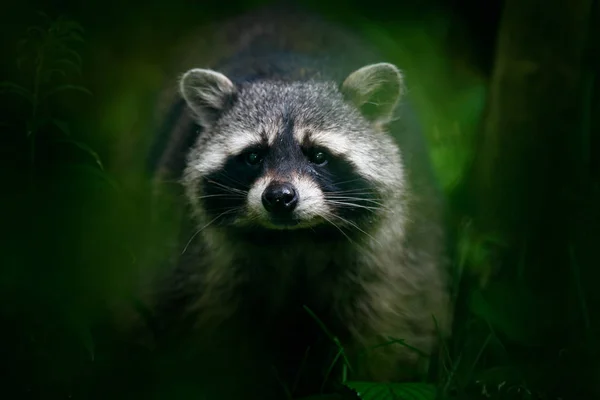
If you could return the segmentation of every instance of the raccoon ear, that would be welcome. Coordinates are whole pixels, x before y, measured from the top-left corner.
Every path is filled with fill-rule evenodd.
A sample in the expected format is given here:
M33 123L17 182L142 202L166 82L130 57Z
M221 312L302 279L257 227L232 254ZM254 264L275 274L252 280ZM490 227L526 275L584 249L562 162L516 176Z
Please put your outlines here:
M367 119L372 122L385 124L392 118L395 108L402 95L403 87L403 77L399 69L395 66L389 63L378 63L365 66L353 72L345 79L340 88L342 93L346 99L356 106Z
M218 72L207 69L191 69L181 77L179 85L180 92L186 102L199 119L199 123L204 126L212 124L233 98L236 91L235 85L224 75Z

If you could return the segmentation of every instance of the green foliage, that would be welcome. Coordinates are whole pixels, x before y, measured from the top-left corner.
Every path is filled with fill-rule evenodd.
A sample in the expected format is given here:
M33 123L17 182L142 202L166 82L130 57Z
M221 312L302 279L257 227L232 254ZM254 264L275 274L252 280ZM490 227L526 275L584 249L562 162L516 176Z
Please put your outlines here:
M71 47L77 43L83 43L83 29L79 23L61 16L53 20L43 12L37 12L43 21L38 25L31 26L27 29L26 36L17 43L17 66L29 75L30 81L25 85L8 81L0 82L0 94L16 96L27 103L29 107L29 114L26 120L26 134L31 143L31 163L35 164L35 141L37 133L53 126L60 134L62 143L73 145L93 157L98 165L102 168L99 156L88 146L76 140L66 138L72 133L68 122L52 116L49 105L55 96L68 92L73 92L90 95L90 91L83 86L68 82L69 76L80 77L82 72L82 60L80 55Z
M527 287L521 284L514 285L501 282L492 282L484 290L476 288L472 291L470 299L470 309L474 315L489 323L493 329L504 336L509 340L526 345L535 346L543 343L547 332L552 328L552 313L547 310Z
M436 388L432 385L424 383L396 383L386 384L367 382L347 382L346 385L357 392L358 396L364 400L436 400Z
M464 218L461 222L458 231L456 247L457 258L456 263L457 282L463 272L466 272L478 276L481 284L484 285L495 271L493 266L494 256L500 249L506 249L507 244L506 239L497 233L493 232L479 232L471 218Z
M3 297L11 306L10 312L2 310L1 316L9 326L14 315L20 319L16 336L24 339L12 339L18 349L15 357L35 360L23 365L28 372L25 384L34 386L40 375L50 373L49 381L68 382L84 371L86 363L95 362L97 353L96 342L92 328L107 298L105 293L99 293L105 286L107 274L115 260L110 260L101 272L92 268L99 249L90 249L89 242L102 242L109 253L115 249L100 233L110 216L119 205L114 196L119 190L117 182L106 172L99 153L79 138L68 112L62 106L70 101L72 96L92 95L88 89L78 83L82 76L82 59L74 47L83 42L83 29L79 23L64 17L53 19L39 12L40 22L28 28L25 36L17 45L17 65L23 82L11 81L0 82L0 96L17 106L11 122L6 124L8 134L20 136L19 140L7 137L2 139L24 144L28 147L16 150L29 155L28 164L10 166L17 176L23 171L28 171L27 190L22 194L22 183L7 190L17 192L15 204L9 203L19 225L13 235L22 237L22 244L6 250L0 274L0 285Z
M459 182L472 161L475 134L481 118L487 94L487 87L484 80L477 76L464 76L452 67L449 56L442 47L450 20L439 17L429 17L427 22L432 28L426 30L421 28L422 21L383 25L379 23L375 25L367 20L362 20L359 25L364 34L380 46L397 64L402 66L408 89L408 95L415 104L424 133L429 143L430 157L442 187L448 192Z

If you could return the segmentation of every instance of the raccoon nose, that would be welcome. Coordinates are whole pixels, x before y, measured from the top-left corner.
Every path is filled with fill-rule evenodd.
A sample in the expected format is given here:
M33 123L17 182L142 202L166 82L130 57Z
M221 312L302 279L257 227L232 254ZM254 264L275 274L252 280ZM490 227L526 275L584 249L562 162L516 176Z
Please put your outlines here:
M298 195L296 190L292 184L288 183L273 183L265 189L262 195L262 203L266 210L273 213L282 213L291 212L296 206L298 202Z

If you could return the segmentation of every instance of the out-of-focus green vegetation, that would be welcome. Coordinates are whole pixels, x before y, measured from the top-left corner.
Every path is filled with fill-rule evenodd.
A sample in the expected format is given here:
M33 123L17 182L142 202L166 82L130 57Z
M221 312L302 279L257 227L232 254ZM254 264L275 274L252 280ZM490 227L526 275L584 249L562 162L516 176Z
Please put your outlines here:
M384 25L365 22L363 27L365 34L381 47L391 59L403 68L407 78L408 94L416 104L422 126L429 143L430 155L442 187L449 192L460 180L471 159L473 136L481 118L486 96L486 82L482 76L469 75L454 68L443 46L444 33L450 21L434 17L427 21L436 29L425 29L423 21L401 24L388 23Z

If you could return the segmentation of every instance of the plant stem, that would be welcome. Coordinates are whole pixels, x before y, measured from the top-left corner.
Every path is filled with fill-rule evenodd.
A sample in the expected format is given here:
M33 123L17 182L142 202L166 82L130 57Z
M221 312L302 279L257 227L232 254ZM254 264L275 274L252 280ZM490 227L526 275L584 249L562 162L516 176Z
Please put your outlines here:
M32 111L30 121L30 127L28 132L28 136L30 143L30 194L34 196L35 169L36 147L36 136L39 123L38 122L39 103L40 99L39 98L41 79L44 63L44 51L46 46L47 36L40 46L38 56L38 60L35 73L32 101Z

